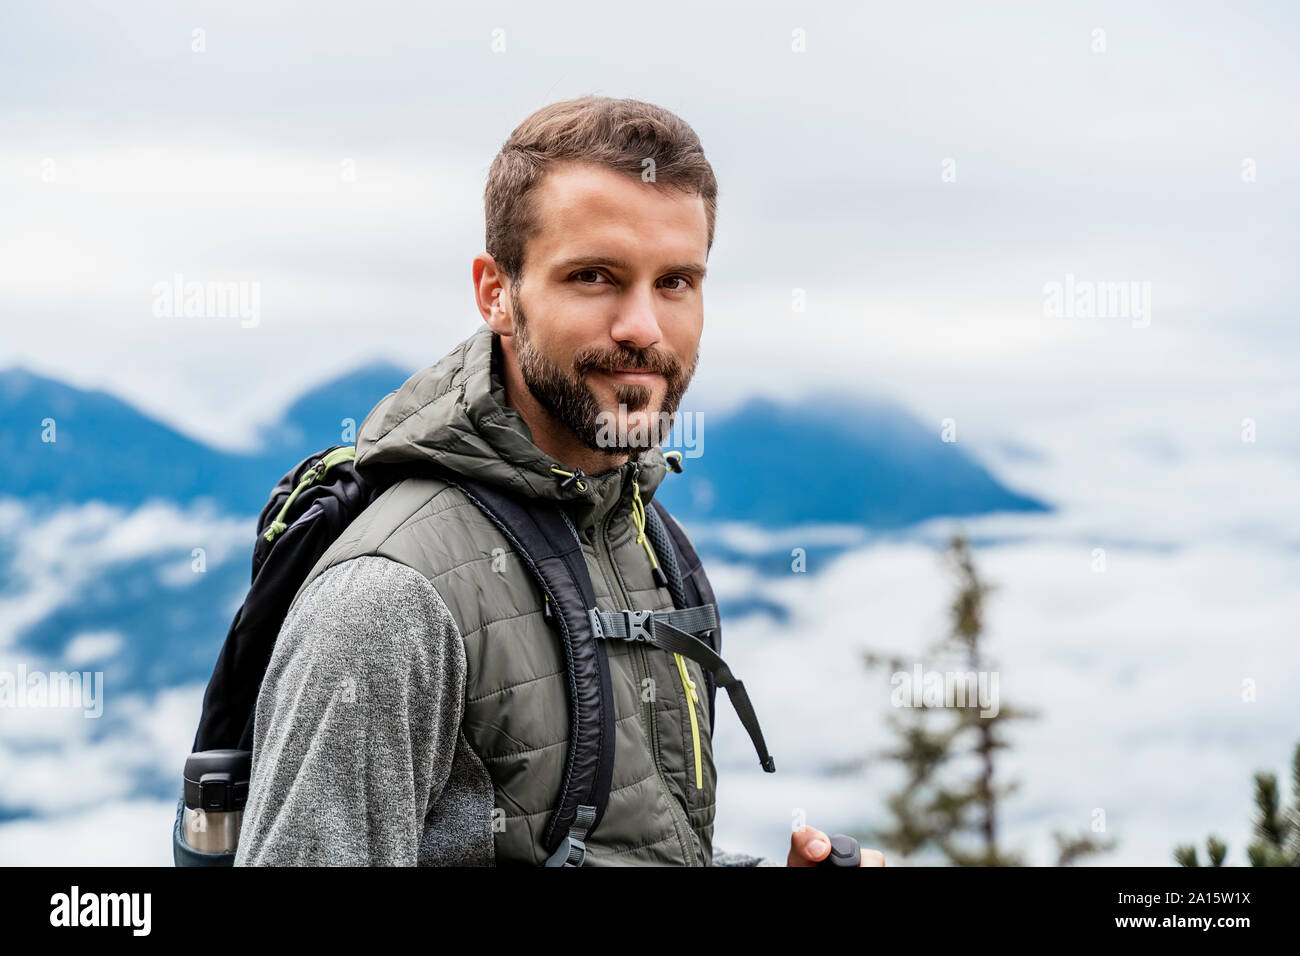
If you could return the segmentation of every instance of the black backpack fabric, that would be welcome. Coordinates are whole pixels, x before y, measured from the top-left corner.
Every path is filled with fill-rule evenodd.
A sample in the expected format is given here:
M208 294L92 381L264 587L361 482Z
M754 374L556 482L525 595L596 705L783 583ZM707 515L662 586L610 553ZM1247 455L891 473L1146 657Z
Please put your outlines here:
M328 547L382 490L364 480L353 465L354 446L335 446L303 460L279 481L260 515L252 559L252 584L228 631L208 685L193 748L194 752L221 749L252 750L255 702L281 625L297 590Z

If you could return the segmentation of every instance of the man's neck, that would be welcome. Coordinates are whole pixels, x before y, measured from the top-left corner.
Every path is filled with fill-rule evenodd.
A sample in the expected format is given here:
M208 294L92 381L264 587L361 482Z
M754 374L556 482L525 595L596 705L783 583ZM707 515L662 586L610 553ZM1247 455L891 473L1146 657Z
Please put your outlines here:
M517 363L512 356L505 354L506 342L500 339L502 350L500 367L505 388L507 404L518 412L529 427L534 444L548 455L567 466L574 467L589 475L597 475L625 464L630 457L626 452L606 453L590 448L536 400L524 382Z

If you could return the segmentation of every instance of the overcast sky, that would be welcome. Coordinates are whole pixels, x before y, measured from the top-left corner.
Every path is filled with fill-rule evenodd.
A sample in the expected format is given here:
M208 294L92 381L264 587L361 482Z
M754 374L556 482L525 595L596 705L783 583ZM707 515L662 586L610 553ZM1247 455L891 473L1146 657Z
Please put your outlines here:
M699 133L720 181L718 232L710 262L702 361L687 407L720 409L753 392L786 395L829 384L898 397L932 422L956 416L966 437L1018 437L1032 441L1079 408L1139 409L1186 424L1200 401L1226 411L1225 429L1245 415L1277 416L1297 403L1294 267L1300 206L1296 8L1283 3L1236 10L1209 4L1002 4L997 15L959 4L499 4L471 9L373 3L328 13L318 4L45 3L0 11L0 309L0 362L114 390L205 439L238 445L304 386L378 356L412 367L435 361L481 322L471 300L470 258L483 247L483 177L501 142L528 113L548 102L590 92L647 99L679 112ZM1044 283L1076 280L1151 282L1151 326L1137 329L1129 319L1045 317ZM180 273L186 281L259 283L260 321L154 317L152 288ZM807 290L807 313L792 312L792 289ZM807 52L792 51L794 30L805 30ZM1243 161L1254 162L1255 182L1243 182Z

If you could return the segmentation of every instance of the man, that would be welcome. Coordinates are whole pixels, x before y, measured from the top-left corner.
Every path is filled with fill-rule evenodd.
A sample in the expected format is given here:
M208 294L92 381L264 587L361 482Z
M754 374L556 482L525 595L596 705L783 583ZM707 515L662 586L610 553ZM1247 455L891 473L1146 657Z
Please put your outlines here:
M364 421L357 443L357 468L366 473L428 464L530 498L560 502L577 533L600 610L673 608L644 532L644 511L668 468L660 443L696 368L703 317L702 285L714 231L716 180L693 131L674 114L638 101L588 97L542 108L516 129L491 166L486 191L487 251L473 259L474 294L486 325L379 404ZM538 838L563 779L569 734L566 663L537 588L504 535L453 484L432 475L399 480L352 523L309 576L284 621L257 703L252 777L236 864L541 864L547 858ZM615 727L613 774L606 813L586 840L585 865L771 865L767 859L722 853L712 847L716 782L700 664L659 648L616 641L608 645ZM792 836L787 864L810 866L830 852L824 832L804 827ZM881 854L864 850L864 865L884 865Z

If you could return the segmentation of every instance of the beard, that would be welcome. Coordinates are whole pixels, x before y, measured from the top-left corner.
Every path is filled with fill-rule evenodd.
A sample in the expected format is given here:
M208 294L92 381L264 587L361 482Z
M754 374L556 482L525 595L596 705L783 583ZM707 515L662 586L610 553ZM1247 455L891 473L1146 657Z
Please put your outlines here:
M667 436L680 403L698 365L698 350L688 370L674 356L655 350L640 350L619 346L609 349L590 347L577 351L568 370L550 361L529 337L527 318L518 297L517 283L510 290L516 354L522 378L536 401L589 448L612 455L639 451L660 445ZM661 408L649 408L654 393L650 386L613 383L616 405L625 407L627 415L620 414L620 408L605 410L587 380L588 374L616 369L657 372L664 377L667 388ZM650 416L646 428L627 425L631 413L643 411Z

